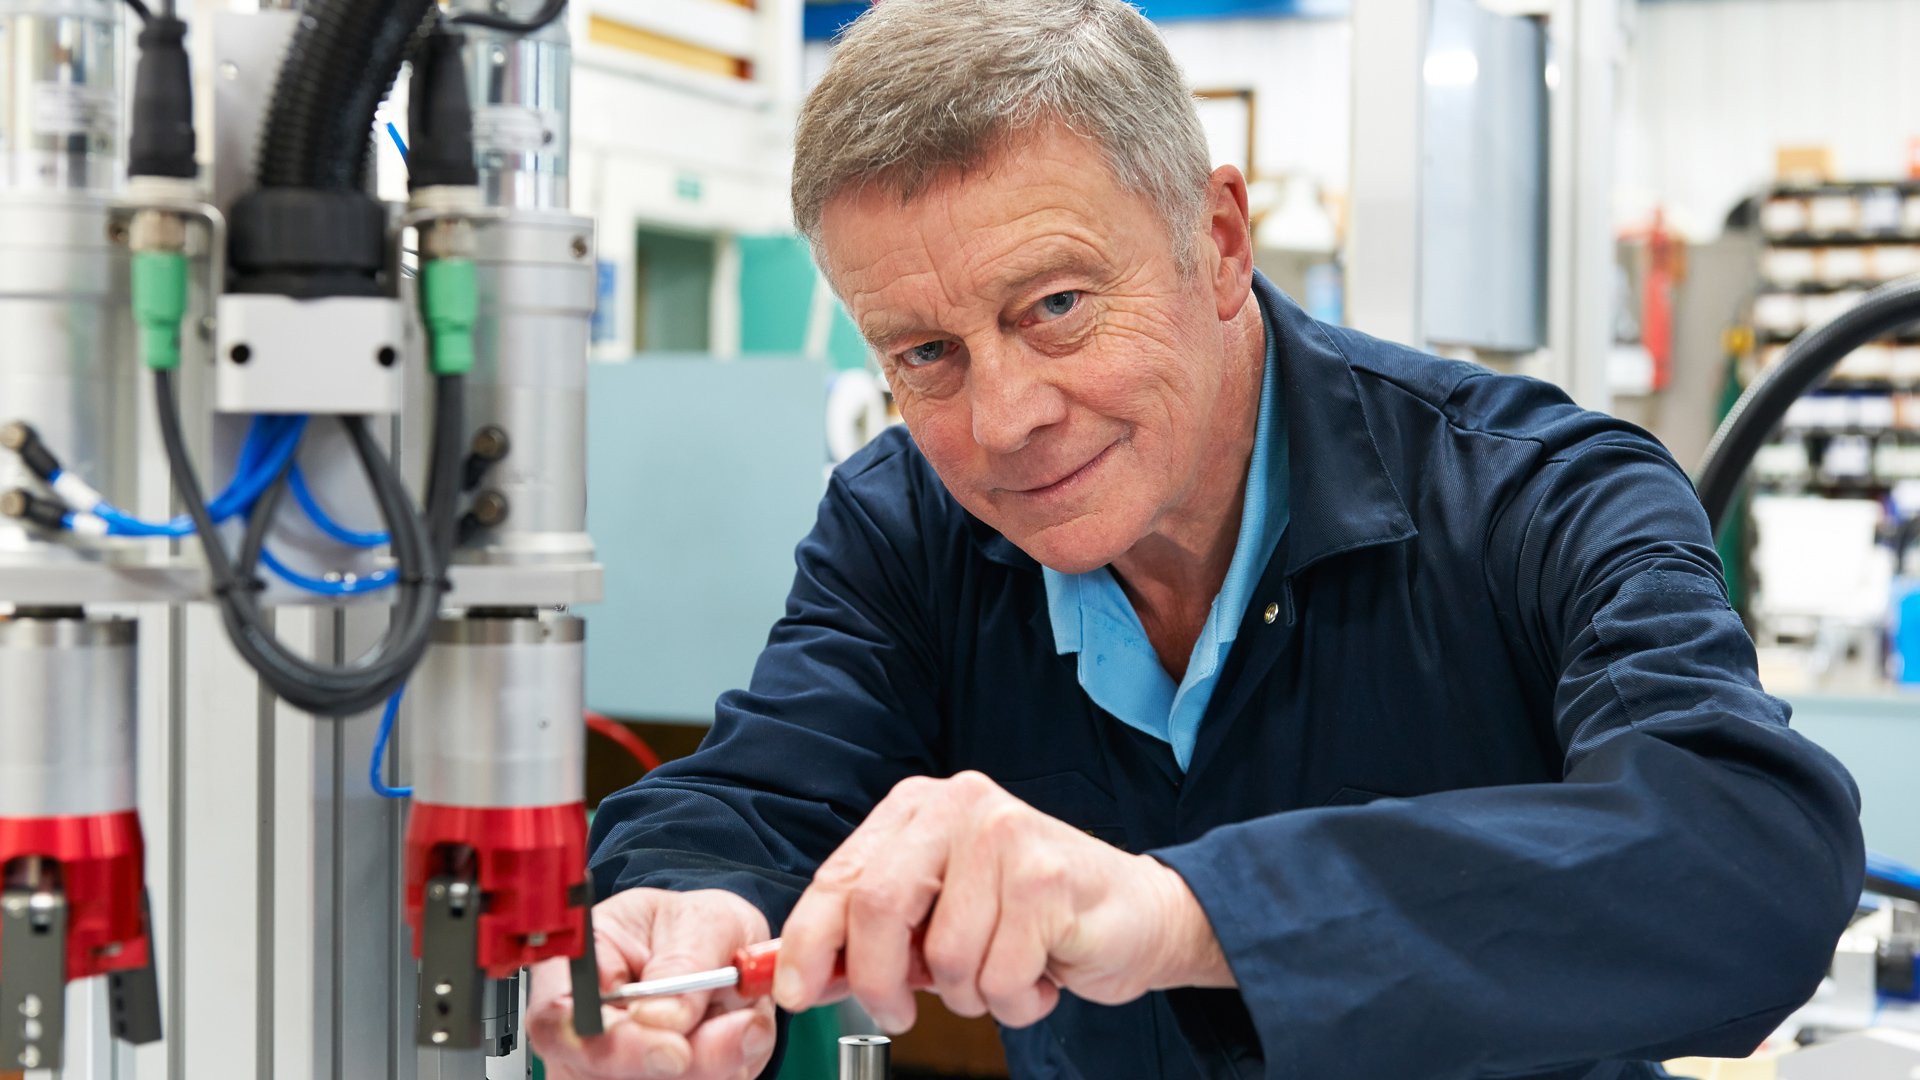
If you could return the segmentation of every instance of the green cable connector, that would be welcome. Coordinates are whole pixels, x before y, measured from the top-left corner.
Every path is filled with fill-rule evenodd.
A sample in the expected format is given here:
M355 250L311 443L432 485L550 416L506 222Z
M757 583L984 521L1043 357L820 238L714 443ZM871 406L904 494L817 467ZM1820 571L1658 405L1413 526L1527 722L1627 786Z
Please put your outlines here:
M435 375L464 375L471 371L475 361L474 329L477 322L478 304L476 265L469 259L443 258L424 261L420 269L419 291L422 314L430 339L430 363Z
M141 357L148 368L157 371L178 369L181 361L180 336L188 305L189 283L189 263L185 254L176 252L146 251L132 254L131 289L133 315L138 326Z

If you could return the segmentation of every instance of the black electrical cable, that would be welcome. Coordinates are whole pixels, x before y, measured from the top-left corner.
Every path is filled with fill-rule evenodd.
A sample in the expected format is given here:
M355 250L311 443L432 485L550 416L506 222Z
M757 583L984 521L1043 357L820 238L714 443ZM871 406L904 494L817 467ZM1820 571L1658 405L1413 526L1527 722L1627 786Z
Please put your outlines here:
M433 479L427 521L416 510L392 463L367 430L363 417L342 419L376 496L392 541L400 579L394 615L382 640L346 666L318 665L294 654L278 641L258 600L261 586L253 572L287 474L285 468L251 513L240 563L234 564L211 519L200 482L187 454L172 372L160 371L154 377L162 438L175 484L202 541L214 591L234 646L276 694L303 711L325 716L347 715L373 708L402 685L425 651L445 585L444 570L449 547L440 545L439 537L451 535L454 505L444 478L458 475L462 395L458 375L441 379L444 401L437 402L431 466Z
M1757 379L1736 402L1711 440L1697 478L1697 491L1717 534L1751 463L1793 403L1824 379L1841 360L1865 344L1920 320L1920 277L1911 277L1876 288L1859 303L1831 321L1796 338L1779 361Z
M501 15L482 12L467 12L454 16L450 21L457 24L477 26L517 34L529 34L539 31L557 19L567 6L567 0L549 0L532 16L525 20L517 20Z
M134 12L143 23L149 22L153 14L142 0L124 0L125 5ZM171 15L172 5L169 1L162 10Z

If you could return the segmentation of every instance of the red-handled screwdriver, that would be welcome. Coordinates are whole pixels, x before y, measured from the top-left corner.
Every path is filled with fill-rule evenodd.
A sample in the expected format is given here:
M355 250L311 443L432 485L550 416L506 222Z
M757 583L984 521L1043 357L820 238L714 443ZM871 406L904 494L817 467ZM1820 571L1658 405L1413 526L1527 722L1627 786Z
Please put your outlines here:
M733 989L743 998L752 999L771 995L781 943L777 938L742 948L734 953L732 965L706 971L628 983L603 993L601 1002L615 1005L647 998L712 990ZM836 964L835 978L844 977L844 960Z
M657 978L624 984L602 994L602 1003L616 1005L648 998L713 990L734 989L741 998L750 1000L771 995L782 942L775 938L736 950L730 966L682 975ZM913 934L909 985L917 989L933 986L921 954L926 928L922 927ZM837 981L846 976L845 956L843 952L836 960L832 978Z

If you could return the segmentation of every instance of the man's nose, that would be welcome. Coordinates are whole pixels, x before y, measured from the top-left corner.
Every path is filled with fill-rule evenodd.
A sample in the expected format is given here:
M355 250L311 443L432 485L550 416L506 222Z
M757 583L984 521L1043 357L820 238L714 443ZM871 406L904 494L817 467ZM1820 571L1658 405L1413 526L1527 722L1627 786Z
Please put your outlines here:
M1011 454L1024 448L1037 431L1065 419L1065 396L1046 378L1046 358L1037 357L1013 344L994 342L982 348L970 343L969 388L973 432L976 443L991 453Z

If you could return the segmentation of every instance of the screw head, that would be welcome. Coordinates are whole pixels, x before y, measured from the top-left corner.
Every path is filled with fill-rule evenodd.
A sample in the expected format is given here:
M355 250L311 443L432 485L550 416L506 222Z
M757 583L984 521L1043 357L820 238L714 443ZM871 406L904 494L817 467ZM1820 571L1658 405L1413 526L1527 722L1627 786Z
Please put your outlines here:
M229 354L231 361L236 364L246 364L251 358L251 348L244 343L238 343L231 347Z
M431 887L430 894L434 899L442 899L446 897L447 893L447 887L443 884L436 884Z
M391 346L383 346L378 351L376 355L377 362L383 367L391 367L398 361L398 352Z
M589 239L584 235L576 235L571 242L571 249L573 256L577 259L585 259L592 249Z
M130 235L128 225L122 221L115 220L109 222L106 228L106 237L109 243L118 246L126 244Z
M450 1038L450 1034L444 1030L437 1030L432 1033L431 1040L435 1045L439 1045L447 1043Z
M39 1017L42 1011L42 1003L40 998L37 994L29 993L24 995L18 1010L24 1017L31 1018Z
M449 996L452 992L452 987L450 983L444 981L435 985L434 991L437 996Z
M472 512L476 521L485 526L498 525L508 517L509 503L505 496L497 491L488 490L479 494L473 503Z
M486 425L478 430L473 437L471 445L471 453L485 460L497 461L505 457L510 450L510 440L506 431L496 425Z
M28 1045L19 1053L18 1060L19 1064L25 1068L30 1069L38 1068L41 1061L41 1055L37 1046Z

